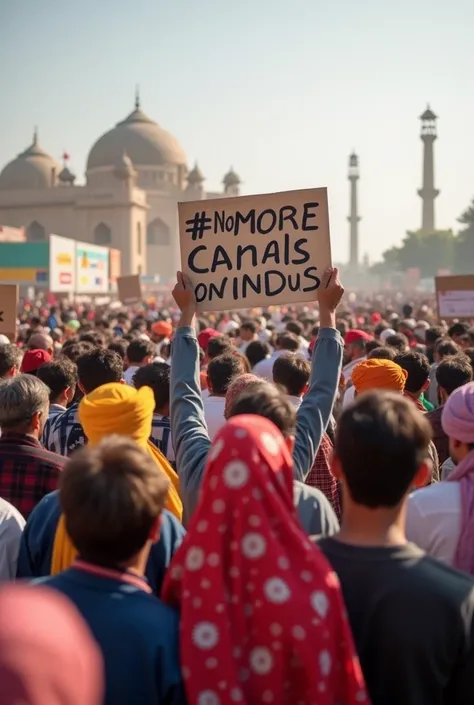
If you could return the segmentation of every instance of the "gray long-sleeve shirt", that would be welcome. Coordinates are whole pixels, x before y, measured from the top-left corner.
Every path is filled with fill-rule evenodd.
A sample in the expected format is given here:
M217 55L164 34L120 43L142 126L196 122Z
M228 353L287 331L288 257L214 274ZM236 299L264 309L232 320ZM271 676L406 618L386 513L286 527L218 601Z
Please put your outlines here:
M183 501L185 522L189 520L197 504L199 492L211 443L205 422L199 375L199 348L195 332L192 327L185 326L178 329L172 344L171 387L171 431L175 447L176 463L180 481L180 493ZM321 328L313 353L309 389L297 413L295 444L293 454L295 480L303 482L313 465L317 450L331 414L337 391L342 362L342 340L338 331L330 328ZM318 503L322 526L337 526L337 520L329 503L321 492L316 491L312 498L313 506ZM307 506L308 494L295 491L297 508L306 501L304 512L306 526L312 520L308 517Z

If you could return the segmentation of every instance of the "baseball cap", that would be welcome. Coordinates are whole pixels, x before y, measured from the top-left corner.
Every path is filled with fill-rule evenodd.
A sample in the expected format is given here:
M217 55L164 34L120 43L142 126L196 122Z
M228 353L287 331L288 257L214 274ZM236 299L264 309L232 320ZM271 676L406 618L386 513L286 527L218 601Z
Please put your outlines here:
M371 335L362 330L358 329L352 329L347 332L344 339L346 344L350 344L356 342L360 340L367 342L373 339Z
M209 328L205 328L198 336L198 342L201 349L206 353L208 344L211 339L220 335L215 329Z
M21 366L21 373L27 374L31 374L37 370L44 364L48 362L52 361L52 356L46 351L39 349L34 349L26 352L23 358Z

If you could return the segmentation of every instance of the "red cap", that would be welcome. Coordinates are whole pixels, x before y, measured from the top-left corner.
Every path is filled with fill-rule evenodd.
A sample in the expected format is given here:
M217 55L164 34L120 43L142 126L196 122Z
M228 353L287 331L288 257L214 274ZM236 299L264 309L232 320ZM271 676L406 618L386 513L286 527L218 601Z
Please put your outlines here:
M344 339L346 344L354 343L360 340L367 342L373 339L371 335L359 329L352 329L347 332Z
M21 366L21 372L25 374L29 374L36 371L44 364L53 360L52 356L46 351L39 349L34 349L26 352L23 358Z
M205 328L198 336L198 342L201 349L205 352L207 352L207 348L208 344L211 339L220 335L220 333L214 329L210 328Z

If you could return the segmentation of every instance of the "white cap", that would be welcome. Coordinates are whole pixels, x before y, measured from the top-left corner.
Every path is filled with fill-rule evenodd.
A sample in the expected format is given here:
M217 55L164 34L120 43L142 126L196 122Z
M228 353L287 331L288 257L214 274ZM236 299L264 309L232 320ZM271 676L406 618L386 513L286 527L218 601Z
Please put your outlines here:
M387 338L396 333L394 329L390 328L383 330L381 334L380 335L380 339L382 343L385 343Z
M10 344L11 341L9 339L6 335L2 334L0 334L0 345L3 345Z

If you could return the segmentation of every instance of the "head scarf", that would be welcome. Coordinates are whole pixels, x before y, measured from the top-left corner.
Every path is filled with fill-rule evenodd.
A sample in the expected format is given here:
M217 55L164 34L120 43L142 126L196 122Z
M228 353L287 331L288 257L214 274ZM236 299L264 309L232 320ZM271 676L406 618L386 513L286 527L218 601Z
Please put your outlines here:
M384 389L402 392L404 389L407 377L407 371L403 369L397 364L389 360L375 358L366 360L358 364L354 369L352 373L352 381L357 393L359 394L365 391L376 389Z
M325 558L304 533L296 517L292 495L293 477L291 456L281 434L271 422L259 416L242 415L231 419L219 433L209 455L199 503L189 525L189 529L168 570L162 597L168 604L181 607L181 664L189 704L271 703L302 702L323 705L367 703L363 680L343 604L339 583Z
M99 705L103 702L102 658L100 651L84 621L71 603L58 592L40 587L18 585L5 587L0 590L0 699L2 703L20 703L24 705Z
M131 438L155 460L158 468L166 474L170 482L166 508L181 521L183 508L179 493L179 485L178 476L162 453L149 440L155 403L152 390L145 386L139 390L127 385L116 383L110 383L100 387L84 397L79 407L79 418L90 446L96 446L106 436L117 434ZM64 517L61 516L55 536L51 571L53 575L69 567L76 556L76 551L66 532Z
M461 528L454 561L454 567L474 575L474 449L458 464L446 481L460 482L461 514ZM474 443L474 381L457 389L452 393L443 407L442 418L442 429L452 439L468 444Z
M263 381L258 376L248 373L240 376L229 385L225 398L225 402L224 415L226 419L228 419L233 403L249 384Z

